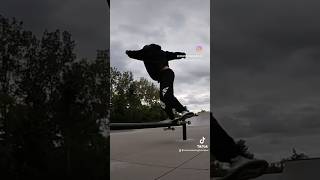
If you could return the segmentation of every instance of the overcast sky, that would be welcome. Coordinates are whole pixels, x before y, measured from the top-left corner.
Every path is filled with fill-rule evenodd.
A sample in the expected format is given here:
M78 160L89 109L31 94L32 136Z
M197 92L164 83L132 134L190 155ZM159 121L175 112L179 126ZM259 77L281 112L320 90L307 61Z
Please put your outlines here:
M313 0L298 1L294 0L271 0L267 1L245 0L215 0L211 7L211 43L212 61L209 69L209 36L209 1L183 0L178 1L172 0L119 0L111 2L112 9L111 32L112 64L122 70L131 70L136 77L147 76L142 63L127 58L123 52L127 49L139 49L144 45L150 43L159 43L165 50L174 51L185 51L189 54L194 54L196 45L203 46L203 59L191 58L169 63L176 74L175 91L179 99L192 109L207 109L209 105L209 73L211 68L211 102L213 111L216 117L229 133L237 139L241 138L247 140L250 150L258 156L271 161L290 156L292 147L311 156L320 156L320 63L319 59L320 55L320 4ZM95 57L97 49L103 49L108 47L108 29L106 25L108 21L108 11L104 0L87 1L83 0L30 0L26 1L10 0L1 0L0 13L7 18L16 17L24 22L24 27L40 35L46 28L50 31L57 29L70 31L77 43L77 51L80 57Z
M216 117L229 133L237 139L241 138L247 140L250 150L260 157L273 161L291 155L292 148L313 157L320 156L320 55L320 2L312 0L297 1L293 0L271 0L267 1L245 0L216 0L211 9L213 17L211 23L212 30L210 35L214 38L211 43L213 57L211 67L212 89L211 96L212 108Z
M64 30L71 32L73 38L76 42L76 52L79 58L96 58L96 49L104 49L108 48L109 40L108 31L109 27L107 27L109 12L106 1L104 0L30 0L26 1L16 0L1 0L0 14L8 18L16 17L19 20L24 21L24 29L33 31L40 38L45 29L49 31L53 31L57 29Z
M145 44L155 43L161 45L163 50L185 52L190 55L197 55L196 49L197 45L202 47L201 57L188 58L180 60L170 61L169 64L175 73L175 82L174 87L176 97L180 100L182 104L187 106L189 110L198 111L202 109L206 110L210 110L210 9L209 0L160 0L111 0L111 26L110 30L111 40L110 44L111 54L111 65L123 71L132 71L135 78L144 77L158 85L158 83L152 80L148 75L142 62L128 58L124 50L134 50L141 49Z

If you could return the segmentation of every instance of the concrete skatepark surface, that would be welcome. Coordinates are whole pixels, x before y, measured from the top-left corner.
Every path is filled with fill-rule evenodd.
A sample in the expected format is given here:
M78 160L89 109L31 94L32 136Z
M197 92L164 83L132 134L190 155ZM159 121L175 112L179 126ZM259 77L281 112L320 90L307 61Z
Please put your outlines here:
M192 123L190 126L187 126L187 141L182 141L182 127L176 127L175 131L168 130L164 132L163 128L159 128L119 131L111 131L111 180L130 180L134 179L145 180L180 180L199 180L210 180L210 151L209 147L210 137L210 118L209 113L200 113L199 116L193 117L189 119ZM205 139L203 144L199 141L204 137ZM206 144L208 148L204 148ZM200 148L198 145L203 145Z
M258 178L255 179L260 180L316 180L320 179L318 174L320 169L320 158L314 158L312 159L301 160L291 161L287 161L284 168L283 172L278 174L274 174L264 175Z
M320 158L315 158L311 159L299 160L285 162L285 166L283 171L282 173L270 174L266 174L261 176L257 178L254 179L257 180L318 180L319 178L320 162ZM212 180L214 180L217 178L212 178Z

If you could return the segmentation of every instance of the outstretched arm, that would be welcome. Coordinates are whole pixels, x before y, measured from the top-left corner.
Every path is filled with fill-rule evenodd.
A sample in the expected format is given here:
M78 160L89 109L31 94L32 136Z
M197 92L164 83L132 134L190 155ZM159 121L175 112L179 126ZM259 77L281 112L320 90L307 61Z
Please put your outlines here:
M165 51L168 61L176 59L179 59L186 58L186 53L182 52L173 52Z
M128 56L128 57L139 60L143 60L143 55L142 50L127 50L126 53Z

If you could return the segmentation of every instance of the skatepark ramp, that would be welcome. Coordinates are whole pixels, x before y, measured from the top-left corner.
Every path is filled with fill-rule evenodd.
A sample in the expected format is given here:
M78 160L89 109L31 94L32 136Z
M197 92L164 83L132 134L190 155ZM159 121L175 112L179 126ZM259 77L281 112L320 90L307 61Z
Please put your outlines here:
M282 173L274 174L267 174L262 176L258 178L255 179L258 180L318 180L320 176L319 177L320 163L320 158L310 158L312 159L294 160L293 160L285 162L285 166L283 171Z

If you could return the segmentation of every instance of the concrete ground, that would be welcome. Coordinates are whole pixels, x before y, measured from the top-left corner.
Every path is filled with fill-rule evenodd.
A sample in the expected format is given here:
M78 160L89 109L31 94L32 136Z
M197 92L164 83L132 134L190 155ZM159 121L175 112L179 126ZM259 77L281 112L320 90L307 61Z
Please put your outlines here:
M202 113L196 117L190 118L192 125L187 127L187 141L182 141L182 128L177 126L175 131L169 130L165 131L161 128L121 131L111 131L111 180L129 180L133 179L146 180L199 180L210 180L210 154L209 145L210 139L209 113ZM205 139L202 145L199 141L204 137Z
M282 173L269 174L265 174L257 178L254 179L257 180L318 180L319 178L318 172L320 163L320 158L312 158L310 159L299 160L289 161L285 162L285 164L284 169ZM218 180L218 178L212 178L212 180Z
M311 158L311 159L288 161L285 164L285 165L284 169L282 173L274 174L267 174L260 177L255 180L318 180L319 178L318 172L320 163L320 158Z

